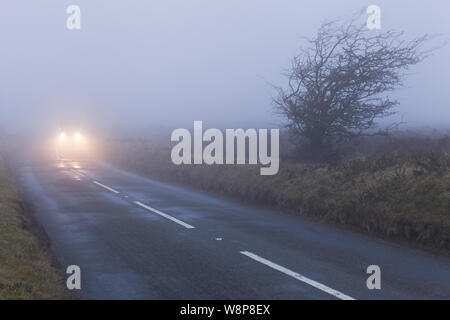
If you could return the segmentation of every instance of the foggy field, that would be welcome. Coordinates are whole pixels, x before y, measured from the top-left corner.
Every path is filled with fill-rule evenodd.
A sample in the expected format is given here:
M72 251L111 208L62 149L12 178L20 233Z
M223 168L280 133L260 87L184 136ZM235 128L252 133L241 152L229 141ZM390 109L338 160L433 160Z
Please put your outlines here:
M221 195L226 195L243 202L269 207L291 214L310 217L319 221L340 225L357 231L403 242L437 248L448 252L450 246L450 162L448 137L432 138L422 136L401 135L391 138L389 142L380 142L370 141L360 148L365 154L354 152L349 154L337 163L331 164L294 160L287 155L281 161L279 174L272 176L259 176L259 166L209 166L205 165L187 166L177 166L167 161L170 154L170 148L158 143L145 140L132 140L110 141L104 152L104 158L116 165L153 178L176 183Z
M0 153L0 271L0 299L55 299L68 298L67 294L63 292L64 285L62 279L62 275L51 265L51 261L49 253L41 247L34 235L30 233L27 229L29 222L24 216L24 209L13 182L7 169L2 155Z

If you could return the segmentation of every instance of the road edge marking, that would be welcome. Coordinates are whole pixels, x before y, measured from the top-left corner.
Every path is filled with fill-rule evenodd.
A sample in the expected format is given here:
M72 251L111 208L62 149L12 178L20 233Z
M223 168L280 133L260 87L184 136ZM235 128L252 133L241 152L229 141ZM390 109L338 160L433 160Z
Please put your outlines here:
M281 272L294 278L318 289L339 299L344 300L356 300L356 299L343 293L338 291L318 282L293 271L275 263L268 260L248 251L240 251L240 253L254 260Z
M188 229L192 229L195 228L195 227L180 220L171 216L156 209L151 207L144 204L139 201L134 201L135 204L141 207L159 215L174 222L179 224Z
M95 184L103 188L116 194L119 194L120 192L103 184L100 183L100 182L93 180L95 181L91 181Z

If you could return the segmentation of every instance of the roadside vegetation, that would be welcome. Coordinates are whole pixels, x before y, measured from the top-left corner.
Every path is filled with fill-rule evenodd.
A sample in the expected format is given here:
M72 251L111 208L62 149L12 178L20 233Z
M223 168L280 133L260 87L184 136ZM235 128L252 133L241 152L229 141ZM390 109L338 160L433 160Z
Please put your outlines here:
M305 216L391 239L397 239L450 251L450 144L448 134L402 133L398 131L399 123L393 123L383 128L379 127L381 119L394 115L399 102L390 98L390 93L403 86L412 68L425 60L434 50L426 47L433 38L424 35L408 40L404 33L391 30L374 33L356 19L342 22L337 20L323 23L314 36L306 39L286 72L285 86L275 87L276 95L272 100L285 128L281 149L282 157L278 174L271 176L260 176L258 166L194 165L175 166L170 160L170 146L143 140L131 140L111 141L104 151L104 158L120 166L154 178L183 184L203 190L229 196L242 201L279 209L284 212Z
M40 244L38 240L28 229L29 222L24 215L24 208L12 179L5 163L4 159L0 153L0 300L9 299L63 299L69 297L64 291L65 286L63 282L62 275L57 269L52 266L50 254Z
M104 158L111 163L146 176L165 181L181 184L201 190L231 197L240 201L277 209L283 212L311 218L318 221L344 226L351 229L389 239L403 240L409 243L436 248L449 252L450 246L450 153L450 140L448 136L432 137L422 137L402 134L384 138L368 137L333 163L304 160L294 153L284 154L281 160L279 174L272 176L260 176L259 165L174 165L170 160L170 146L148 140L116 140L105 143ZM286 144L281 150L290 149Z
M380 119L394 115L399 102L390 98L390 93L403 86L412 67L422 62L434 51L425 46L433 39L426 34L409 40L403 32L390 30L374 33L355 17L348 21L337 20L323 23L314 36L305 39L297 56L292 59L290 67L286 71L286 85L275 88L274 106L286 129L280 149L282 156L279 173L273 176L259 176L259 166L189 165L174 166L170 160L170 146L140 140L114 141L105 149L105 158L118 165L158 179L179 183L206 191L229 196L242 201L271 207L297 215L305 216L387 238L396 239L450 251L450 140L447 134L400 133L397 129L399 122L380 129Z

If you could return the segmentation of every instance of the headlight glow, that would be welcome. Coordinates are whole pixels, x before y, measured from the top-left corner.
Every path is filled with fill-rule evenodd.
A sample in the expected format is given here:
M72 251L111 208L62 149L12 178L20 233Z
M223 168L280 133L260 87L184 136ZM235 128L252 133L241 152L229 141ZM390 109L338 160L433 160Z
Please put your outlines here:
M60 132L59 139L60 141L64 141L66 139L66 135L63 131L61 134Z
M77 132L74 137L76 141L81 141L82 139L82 138L81 134Z

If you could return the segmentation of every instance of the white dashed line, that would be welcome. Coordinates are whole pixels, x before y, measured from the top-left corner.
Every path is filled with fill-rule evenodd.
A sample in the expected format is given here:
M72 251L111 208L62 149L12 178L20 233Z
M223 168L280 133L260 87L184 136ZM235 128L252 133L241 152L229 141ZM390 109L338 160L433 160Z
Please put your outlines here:
M342 300L355 300L354 298L311 279L268 260L248 251L240 251L240 253L254 260L272 268L296 279L311 286L335 297ZM134 201L135 204L147 210L157 214L178 224L188 229L193 229L195 227L169 215L149 206L144 204L139 201ZM91 181L95 184L103 188L116 194L119 194L120 192L97 181ZM72 170L73 172L82 176L86 176L85 175L75 170ZM215 238L215 240L220 241L223 239L221 238Z
M342 300L356 300L351 297L329 287L295 272L261 257L257 255L247 251L241 251L240 253L254 260L270 267L285 274L314 287L333 296Z
M82 177L86 177L86 175L74 169L70 170L77 175L81 176Z
M163 217L181 225L185 227L186 228L191 229L195 228L195 227L184 222L171 216L160 211L144 204L138 201L135 201L134 203L146 209Z
M120 192L114 189L100 183L96 181L93 181L93 183L103 188L116 194L119 194Z

